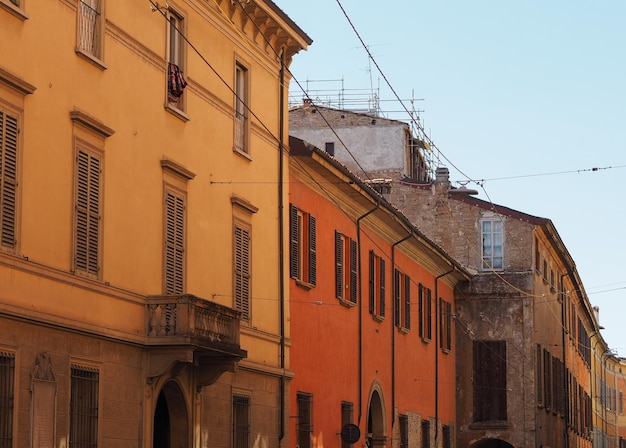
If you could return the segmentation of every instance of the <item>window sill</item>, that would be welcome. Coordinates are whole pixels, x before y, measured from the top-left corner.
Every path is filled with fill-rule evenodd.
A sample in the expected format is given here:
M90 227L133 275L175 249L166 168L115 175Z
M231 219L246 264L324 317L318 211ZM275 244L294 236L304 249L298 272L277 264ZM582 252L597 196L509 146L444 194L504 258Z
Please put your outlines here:
M449 348L443 348L441 349L443 354L448 355L450 354L452 350Z
M344 306L348 308L352 308L356 306L356 303L351 301L346 300L341 298L339 298L340 305Z
M402 334L409 334L411 330L405 327L397 327L399 332Z
M372 317L374 321L379 322L384 322L385 318L386 317L376 314L372 314Z
M184 112L178 108L166 102L164 106L165 109L171 114L185 122L186 122L190 121L190 117Z
M433 341L432 340L431 338L423 337L421 338L423 343L425 343L429 344Z
M295 281L297 286L306 290L310 290L314 288L316 286L310 283L306 282L305 282L296 278L294 278Z
M29 17L24 10L7 0L0 0L0 8L5 10L19 19L23 21L29 19Z
M76 47L75 52L79 57L80 57L101 70L107 70L108 68L106 64L101 60L93 55L82 50Z
M246 152L236 148L237 147L233 147L233 152L236 154L249 161L251 161L253 160L251 156Z

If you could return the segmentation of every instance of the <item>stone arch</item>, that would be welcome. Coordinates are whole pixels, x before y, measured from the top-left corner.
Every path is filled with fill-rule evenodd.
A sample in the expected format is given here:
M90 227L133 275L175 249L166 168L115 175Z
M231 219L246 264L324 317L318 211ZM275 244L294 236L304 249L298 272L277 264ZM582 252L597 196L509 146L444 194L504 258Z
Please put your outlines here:
M387 437L386 436L386 427L384 395L380 383L377 381L372 384L369 397L367 416L367 438L370 443L370 447L382 446L386 446Z
M177 382L173 380L169 380L163 386L158 396L154 412L153 423L153 448L189 448L191 441L190 419L186 400L183 391Z
M483 439L472 446L472 448L514 448L514 446L505 441L498 439Z

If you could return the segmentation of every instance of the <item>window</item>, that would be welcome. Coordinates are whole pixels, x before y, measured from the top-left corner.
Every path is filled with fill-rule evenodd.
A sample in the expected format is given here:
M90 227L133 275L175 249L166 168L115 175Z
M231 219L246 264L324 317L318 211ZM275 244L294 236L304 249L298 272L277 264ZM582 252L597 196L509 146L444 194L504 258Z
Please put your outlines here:
M399 417L400 446L400 448L409 448L409 431L408 416L405 414L401 414Z
M539 243L537 238L535 238L535 269L537 273L540 273L541 269L541 258L539 250Z
M235 308L242 313L241 318L246 321L250 321L250 290L251 283L250 260L250 241L251 230L249 226L236 220L234 228L234 292Z
M183 192L179 191L166 184L165 193L165 202L164 206L165 210L164 259L164 294L183 294L185 289L184 278L186 241L185 228L185 219L186 198Z
M249 153L248 142L248 100L249 96L248 89L248 69L240 63L237 63L235 67L235 134L234 147L236 151L244 153Z
M78 32L77 52L91 57L97 59L102 59L102 51L103 33L102 26L103 22L102 15L102 0L78 0L77 28Z
M94 368L75 365L72 365L71 370L70 425L70 433L69 448L96 448L98 444L99 372Z
M354 422L354 404L351 402L342 402L341 407L341 411L342 429L346 425ZM354 446L354 444L347 443L342 440L342 448L350 448Z
M0 448L10 448L13 444L14 398L15 354L0 351Z
M544 403L543 364L543 351L541 345L537 344L536 347L536 353L535 357L536 367L537 403L539 407L542 407Z
M452 345L452 314L451 303L444 300L441 297L439 300L439 316L440 344L440 348L446 352L450 352Z
M482 220L482 270L496 270L503 269L503 225L501 220L497 219Z
M385 314L385 260L377 255L376 255L372 249L369 254L369 312L375 317L384 318Z
M292 205L290 205L290 276L298 281L310 286L316 286L316 218Z
M184 89L187 84L184 78L183 74L185 70L184 57L184 40L182 36L185 31L184 27L185 23L183 17L171 8L167 10L168 26L168 61L167 84L167 91L168 105L180 110L184 110Z
M475 340L473 344L473 412L474 422L507 421L507 394L506 341Z
M308 393L297 393L297 412L296 443L299 448L311 448L312 444L313 428L313 396Z
M431 442L430 444L431 436L431 428L430 421L428 420L422 420L421 424L422 428L422 448L431 448Z
M335 147L334 142L326 142L325 145L325 150L329 155L334 156L335 151Z
M95 152L87 149L87 145L78 142L76 158L76 167L75 216L75 241L74 264L75 272L92 277L98 278L100 272L101 222L102 217L101 192L101 156Z
M336 298L340 299L344 304L356 304L357 300L357 252L356 241L347 236L335 230L335 269L336 291Z
M420 283L418 287L419 321L419 330L420 336L425 342L432 341L432 293L430 288L426 288Z
M0 248L13 252L16 244L16 218L18 158L18 135L19 129L17 116L0 109L0 233Z
M618 407L618 411L620 415L623 415L624 413L624 402L623 391L621 390L619 390Z
M236 395L233 398L233 448L249 448L250 444L250 399L248 396Z
M405 330L409 330L411 325L410 316L410 277L407 275L396 269L394 273L394 285L395 307L395 323L397 327Z
M452 448L453 446L453 427L450 425L443 425L442 427L443 443L443 448Z

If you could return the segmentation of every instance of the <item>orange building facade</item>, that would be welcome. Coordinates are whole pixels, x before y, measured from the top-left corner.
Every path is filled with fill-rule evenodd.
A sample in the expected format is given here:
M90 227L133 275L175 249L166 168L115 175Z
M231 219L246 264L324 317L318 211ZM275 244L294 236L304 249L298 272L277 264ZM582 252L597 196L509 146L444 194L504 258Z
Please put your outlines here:
M291 384L291 403L290 436L297 446L323 448L358 446L453 446L456 411L455 360L453 310L455 284L468 278L467 272L424 236L380 196L325 153L295 138L291 138L290 185L290 284L291 366L296 373Z

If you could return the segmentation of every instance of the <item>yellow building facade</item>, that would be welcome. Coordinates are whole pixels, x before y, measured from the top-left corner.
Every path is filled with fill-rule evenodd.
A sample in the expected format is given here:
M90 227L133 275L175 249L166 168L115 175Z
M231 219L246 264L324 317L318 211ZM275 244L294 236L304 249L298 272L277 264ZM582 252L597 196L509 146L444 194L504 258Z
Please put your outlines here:
M0 447L171 447L288 446L285 421L289 415L289 332L284 273L286 231L286 193L282 187L287 157L285 153L288 68L292 57L312 42L272 1L122 0L0 0Z

